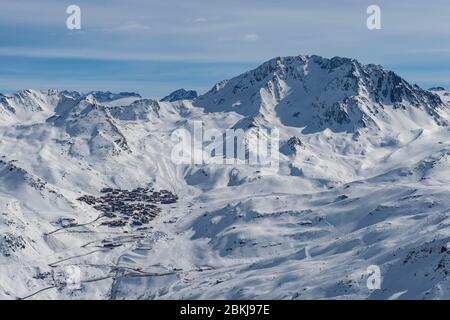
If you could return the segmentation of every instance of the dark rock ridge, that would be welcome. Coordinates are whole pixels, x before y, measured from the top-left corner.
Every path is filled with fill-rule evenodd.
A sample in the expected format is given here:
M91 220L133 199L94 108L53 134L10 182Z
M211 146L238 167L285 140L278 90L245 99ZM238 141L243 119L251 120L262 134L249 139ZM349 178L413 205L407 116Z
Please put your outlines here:
M75 99L79 99L84 98L90 95L94 97L99 103L103 103L123 98L132 97L141 98L141 95L137 93L133 92L123 92L115 93L108 91L91 91L87 93L80 93L76 91L62 91L61 93L64 95L71 97Z
M431 91L445 91L445 88L440 86L436 86L438 87L432 87L427 90Z
M104 92L102 91L94 91L87 93L85 96L90 95L94 96L97 101L101 103L128 97L134 97L141 98L141 95L137 93L133 92L127 92L113 93L109 91Z

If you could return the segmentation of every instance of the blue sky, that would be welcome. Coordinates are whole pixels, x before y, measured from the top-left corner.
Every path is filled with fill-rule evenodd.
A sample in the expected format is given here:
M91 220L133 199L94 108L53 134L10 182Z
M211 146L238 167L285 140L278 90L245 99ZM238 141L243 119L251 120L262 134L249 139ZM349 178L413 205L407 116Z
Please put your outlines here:
M450 5L447 0L418 1L414 0L381 1L349 0L332 1L288 0L283 1L271 0L167 0L163 1L125 0L98 1L94 0L17 0L1 2L0 37L0 92L11 92L25 88L45 89L50 88L82 90L136 91L146 96L158 98L180 87L204 92L221 80L235 76L275 56L303 54L318 54L326 57L341 56L356 58L363 62L381 64L395 71L408 80L424 87L439 85L450 87ZM372 4L380 5L382 15L382 29L370 31L366 27L366 8ZM67 30L66 25L66 7L76 3L81 9L81 30Z

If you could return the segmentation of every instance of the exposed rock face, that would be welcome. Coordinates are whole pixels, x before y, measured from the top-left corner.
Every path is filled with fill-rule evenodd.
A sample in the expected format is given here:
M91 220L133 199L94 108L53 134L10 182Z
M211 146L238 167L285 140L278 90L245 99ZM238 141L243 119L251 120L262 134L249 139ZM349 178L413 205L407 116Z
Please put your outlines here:
M220 82L209 91L195 100L195 105L202 107L211 112L236 112L251 118L259 118L273 123L273 118L277 118L284 125L306 128L304 132L315 132L328 128L337 131L345 131L352 132L368 126L377 127L380 121L394 124L396 120L389 110L403 110L405 118L410 117L410 113L423 112L432 116L434 122L446 126L446 120L439 116L439 110L445 106L438 95L410 84L393 72L376 65L364 65L353 59L336 57L328 59L317 56L296 56L275 58L250 71L229 80Z
M166 102L173 102L181 100L192 100L196 98L197 98L197 92L193 90L190 90L180 89L171 93L165 97L161 99L161 101Z

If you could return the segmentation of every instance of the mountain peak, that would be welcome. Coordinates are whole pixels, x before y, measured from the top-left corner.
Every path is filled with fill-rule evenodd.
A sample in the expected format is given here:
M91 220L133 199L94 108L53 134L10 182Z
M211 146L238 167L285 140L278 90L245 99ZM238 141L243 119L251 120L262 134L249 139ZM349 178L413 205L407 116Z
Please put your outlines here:
M160 101L165 102L172 102L180 100L192 100L196 98L198 96L196 91L192 90L186 90L182 88L174 91L160 100Z
M438 87L432 87L427 90L431 91L443 91L447 90L445 88L441 86L436 86Z
M108 91L91 91L86 94L86 96L88 95L92 95L98 102L103 103L108 102L119 99L132 97L141 98L141 95L137 93L133 92L123 92L115 93Z
M360 128L371 126L379 129L387 125L393 127L399 116L392 114L393 110L403 113L402 117L408 118L413 121L400 121L399 125L406 123L419 126L428 123L430 119L437 124L446 124L445 120L440 117L439 110L445 106L439 96L431 92L410 84L394 72L374 64L365 65L354 59L338 57L329 59L315 55L310 56L298 55L300 56L277 57L265 62L256 68L232 79L220 82L209 91L195 100L194 105L203 108L209 112L235 112L246 117L261 117L274 124L304 128L304 133L321 131L327 128L336 131L352 132ZM417 113L423 113L420 117Z

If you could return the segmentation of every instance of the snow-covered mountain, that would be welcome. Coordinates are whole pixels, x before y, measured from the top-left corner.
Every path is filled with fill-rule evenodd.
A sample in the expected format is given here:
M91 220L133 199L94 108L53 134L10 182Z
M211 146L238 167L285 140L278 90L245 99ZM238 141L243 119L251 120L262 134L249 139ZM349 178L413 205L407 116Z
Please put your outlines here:
M434 94L410 84L393 72L376 65L364 65L355 60L336 57L332 59L327 59L317 56L276 57L251 71L217 84L207 93L196 100L196 105L205 106L205 110L211 112L236 112L250 118L286 126L304 128L303 132L310 133L330 129L334 131L342 131L353 132L361 128L372 127L382 129L386 126L413 128L434 121L439 124L445 125L447 121L438 114L444 106L441 100Z
M363 64L353 59L298 56L275 58L250 71L219 83L200 97L187 91L175 92L159 102L133 93L46 91L23 90L13 95L0 95L0 298L38 298L155 299L178 298L199 299L232 298L236 299L375 298L450 298L449 266L450 237L450 170L449 93L442 88L421 89L380 66ZM253 134L256 129L277 129L279 133L279 169L268 174L260 168L243 163L225 164L178 164L172 161L173 133L180 129L192 130L195 121L203 121L204 130L244 129ZM376 265L381 271L381 290L367 287L368 267Z
M161 99L161 101L166 102L173 102L181 100L191 100L197 98L198 95L196 91L192 90L178 89Z

